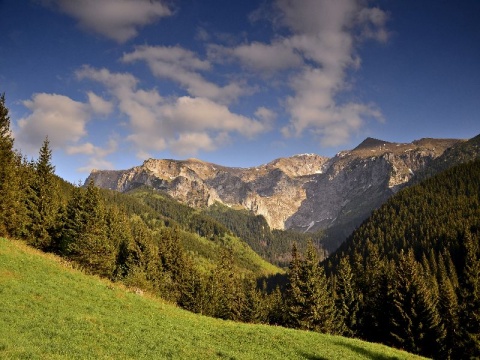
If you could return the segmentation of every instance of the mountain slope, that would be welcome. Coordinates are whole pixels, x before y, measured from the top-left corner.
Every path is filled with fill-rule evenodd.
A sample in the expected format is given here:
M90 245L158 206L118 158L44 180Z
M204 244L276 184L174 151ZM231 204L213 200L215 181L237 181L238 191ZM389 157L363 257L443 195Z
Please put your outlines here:
M364 339L379 342L429 356L443 359L476 358L480 355L480 249L480 159L456 166L397 193L371 215L340 247L325 263L330 275L345 280L346 268L350 274L348 285L356 299L349 301L350 306L346 312L355 314L355 322L351 329ZM418 331L426 331L423 335Z
M225 358L248 359L283 359L287 358L322 359L369 359L376 358L415 359L419 357L383 346L345 338L267 326L242 324L199 316L179 309L149 296L135 293L94 277L88 277L77 271L66 267L58 258L35 251L18 242L0 239L0 307L0 357L5 359L42 358L69 359L73 358L158 359L184 359L188 358L203 359Z
M423 139L404 144L394 143L368 138L353 150L341 152L329 159L318 155L306 154L275 160L267 164L252 168L231 168L191 159L182 161L148 159L141 165L128 170L116 171L93 171L87 181L93 180L97 186L124 192L141 185L147 185L167 193L174 198L191 206L204 208L218 202L233 208L247 209L258 215L263 215L272 229L291 229L301 232L313 232L331 228L325 247L332 252L342 240L374 210L393 194L408 183L414 174L427 167L447 149L463 141L452 139Z

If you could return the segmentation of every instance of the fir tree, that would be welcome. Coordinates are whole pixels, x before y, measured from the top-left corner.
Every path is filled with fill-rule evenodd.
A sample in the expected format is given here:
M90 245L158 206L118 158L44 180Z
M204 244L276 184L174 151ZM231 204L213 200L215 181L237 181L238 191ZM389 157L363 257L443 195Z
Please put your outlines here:
M53 233L59 206L58 193L54 176L54 167L51 162L52 152L49 146L49 141L47 136L40 150L38 160L34 166L34 176L30 186L30 190L29 194L30 200L28 204L31 219L29 235L29 242L34 246L44 250L52 250L52 233Z
M353 273L347 257L343 257L340 261L339 267L337 273L335 285L336 291L335 296L336 313L338 318L337 322L340 322L340 333L345 336L352 337L356 334L357 326L357 318L359 310L358 292L355 287Z
M328 282L322 266L320 266L317 252L312 243L308 242L307 248L304 261L302 265L301 274L301 287L305 304L301 311L301 315L300 322L301 328L312 330L324 333L335 333L335 310L333 297L328 287Z
M91 181L85 190L80 188L76 189L72 198L67 205L67 220L64 233L63 241L63 245L68 256L73 260L77 262L89 272L108 277L112 277L114 272L118 249L114 245L107 235L106 209L104 204L100 198L99 191Z
M25 195L20 187L19 169L21 164L21 156L15 152L13 148L14 140L11 134L10 124L9 111L5 104L5 94L0 95L0 192L0 236L17 236L20 229L24 228L25 217L23 217L23 209L22 205Z
M285 295L286 319L286 325L290 327L297 328L302 327L301 320L303 308L305 307L306 301L304 294L302 290L303 286L302 281L302 272L300 255L298 253L296 242L292 246L291 260L287 274L288 281L286 286Z
M461 283L462 285L460 293L461 307L460 320L462 337L462 348L464 358L480 358L480 247L478 238L472 234L468 229L464 233L463 248L464 246L464 269Z
M428 290L426 281L422 275L422 270L420 264L416 262L412 250L405 254L401 253L393 289L393 305L391 323L391 327L392 345L406 350L412 352L433 357L437 357L441 354L443 350L441 346L444 342L445 332L437 309L435 300L432 295Z

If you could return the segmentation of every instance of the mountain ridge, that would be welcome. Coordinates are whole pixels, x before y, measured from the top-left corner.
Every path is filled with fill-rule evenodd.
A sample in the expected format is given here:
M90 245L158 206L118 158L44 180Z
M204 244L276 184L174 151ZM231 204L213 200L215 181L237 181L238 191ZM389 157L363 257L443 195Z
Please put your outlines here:
M197 159L178 160L168 159L147 159L141 165L125 170L92 171L86 182L92 180L97 186L123 192L141 185L146 185L165 192L182 203L199 208L206 208L217 202L232 207L244 208L264 217L273 229L291 229L304 232L342 226L347 236L371 211L408 183L415 173L423 170L447 149L466 141L458 139L435 139L425 138L406 143L396 143L368 137L354 149L342 151L330 158L315 154L301 154L273 160L266 164L246 168L230 167L207 162Z

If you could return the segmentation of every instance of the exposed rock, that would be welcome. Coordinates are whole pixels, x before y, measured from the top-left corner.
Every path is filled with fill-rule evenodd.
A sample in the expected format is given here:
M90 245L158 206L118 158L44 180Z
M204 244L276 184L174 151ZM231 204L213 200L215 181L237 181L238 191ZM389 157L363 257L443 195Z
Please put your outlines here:
M416 172L425 168L448 148L461 141L446 139L423 139L406 144L392 143L376 139L368 138L351 151L342 151L331 159L313 154L304 154L275 160L267 164L250 168L231 168L192 159L182 161L149 159L139 166L123 171L93 171L87 181L93 180L97 186L123 192L144 184L166 192L183 203L197 207L207 207L217 201L230 206L243 207L264 216L271 227L279 229L291 228L303 231L311 231L343 225L347 228L358 225L372 210L405 185Z

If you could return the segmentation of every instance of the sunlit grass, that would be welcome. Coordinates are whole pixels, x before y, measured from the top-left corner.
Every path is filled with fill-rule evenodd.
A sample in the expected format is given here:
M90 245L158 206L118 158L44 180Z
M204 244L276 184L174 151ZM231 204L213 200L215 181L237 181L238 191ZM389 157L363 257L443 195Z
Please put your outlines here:
M275 327L243 324L204 317L190 313L146 294L139 295L119 285L91 276L87 276L63 263L59 258L36 251L19 242L0 239L0 359L231 359L411 359L415 356L382 346L344 338Z

